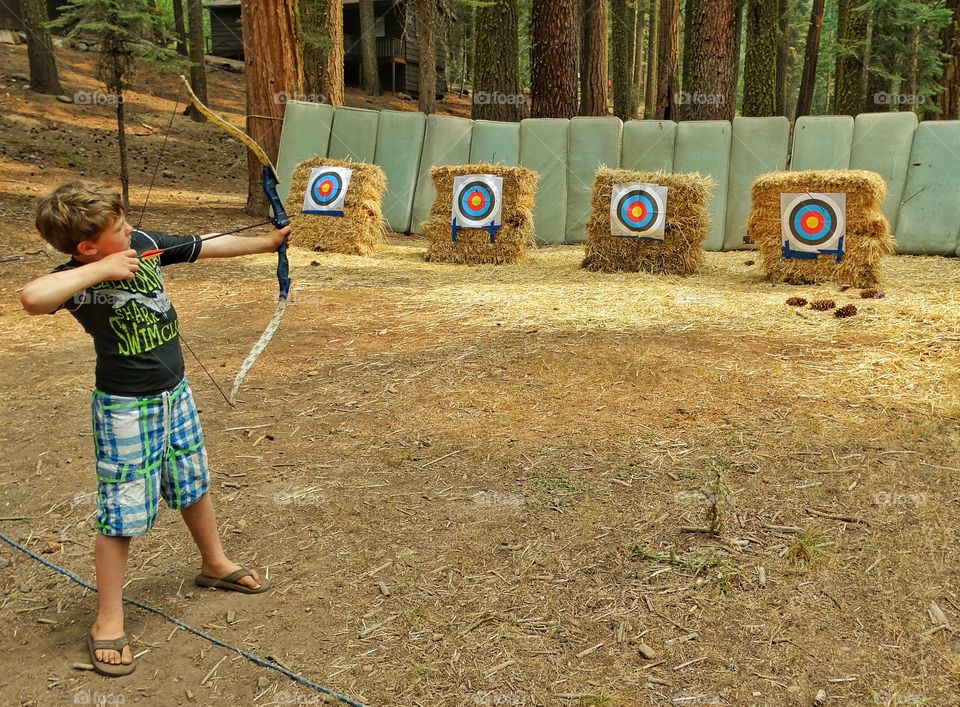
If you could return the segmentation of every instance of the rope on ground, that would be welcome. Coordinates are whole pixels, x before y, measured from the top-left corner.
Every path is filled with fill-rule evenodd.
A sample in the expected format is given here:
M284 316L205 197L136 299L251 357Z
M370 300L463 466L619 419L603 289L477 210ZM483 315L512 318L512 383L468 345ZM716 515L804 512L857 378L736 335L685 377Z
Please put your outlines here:
M278 672L300 684L327 695L353 707L365 707L365 705L315 682L273 662L227 643L211 635L190 626L178 619L156 608L134 599L123 597L124 602L161 617L188 632L221 647L236 653L255 664ZM72 572L49 561L0 532L0 540L42 564L65 576L75 583L93 592L97 591L96 586L90 584Z

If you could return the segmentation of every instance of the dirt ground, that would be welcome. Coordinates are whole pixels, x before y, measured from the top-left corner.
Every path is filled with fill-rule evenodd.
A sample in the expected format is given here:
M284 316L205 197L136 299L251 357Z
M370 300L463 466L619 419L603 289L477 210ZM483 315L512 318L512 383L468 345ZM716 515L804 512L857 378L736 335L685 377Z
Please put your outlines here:
M705 273L688 279L584 273L581 247L541 248L521 266L472 268L427 265L420 239L395 237L382 255L362 259L292 250L293 300L272 343L247 378L237 408L230 409L188 353L187 370L202 408L221 530L232 556L263 569L273 586L264 597L225 595L191 586L200 562L180 520L169 509L132 551L126 594L368 705L810 705L821 689L829 705L960 704L960 485L960 262L931 258L890 258L884 299L861 300L856 290L770 287L747 253L709 254ZM59 182L79 176L113 179L114 147L109 107L68 105L24 90L9 75L26 70L24 47L0 46L0 334L0 446L0 531L92 583L94 491L88 409L94 358L90 341L70 316L29 317L19 308L18 289L62 260L31 232L33 199ZM0 701L4 704L309 704L321 695L131 606L126 619L140 663L134 676L112 681L76 668L96 596L7 546L0 546ZM271 256L169 269L167 280L188 342L223 388L271 317L276 287ZM215 129L177 117L143 227L180 233L221 230L246 224L244 151ZM157 97L134 92L129 98L134 203L142 202L176 92L172 78L151 76ZM241 124L243 95L239 76L211 74L211 104ZM783 304L790 295L857 303L861 314L848 320ZM61 53L68 90L95 90L89 55Z

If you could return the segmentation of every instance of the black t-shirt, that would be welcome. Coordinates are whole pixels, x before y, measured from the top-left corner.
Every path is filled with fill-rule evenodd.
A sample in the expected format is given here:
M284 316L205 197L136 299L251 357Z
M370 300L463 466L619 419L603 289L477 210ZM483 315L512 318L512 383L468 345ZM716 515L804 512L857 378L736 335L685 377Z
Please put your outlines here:
M77 293L61 307L73 315L93 338L96 352L96 387L104 393L127 396L142 396L155 395L173 388L184 378L184 363L178 339L179 324L176 312L165 290L161 270L161 266L197 260L202 247L199 236L181 237L134 231L131 237L131 247L139 254L148 250L178 246L154 258L142 260L134 280L105 281ZM72 260L56 268L54 272L80 267L83 263Z

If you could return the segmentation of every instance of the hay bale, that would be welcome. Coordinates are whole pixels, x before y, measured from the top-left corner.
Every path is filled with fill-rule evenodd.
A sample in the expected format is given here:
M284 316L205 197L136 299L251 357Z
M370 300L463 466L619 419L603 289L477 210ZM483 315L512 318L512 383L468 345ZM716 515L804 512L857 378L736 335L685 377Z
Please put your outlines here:
M588 237L582 268L593 271L618 272L648 272L654 274L690 275L699 271L704 263L702 244L710 229L710 216L706 205L715 182L712 178L695 173L668 174L661 172L635 171L600 167L593 186L592 212L586 228ZM611 199L614 186L635 182L657 184L668 188L664 241L619 237L611 235Z
M290 217L296 245L319 251L327 251L355 255L368 255L379 251L385 243L386 228L382 213L382 199L386 189L387 180L382 169L377 165L315 157L299 163L293 171L290 191L285 207ZM345 199L342 217L302 213L303 203L311 172L314 167L336 167L353 169L353 173Z
M883 257L894 252L894 241L881 208L888 189L881 175L863 170L812 170L793 172L773 172L756 178L752 188L752 207L748 222L748 233L758 247L764 268L771 281L795 284L815 284L829 282L860 288L876 288L880 282L880 266ZM834 255L820 255L813 259L784 258L781 225L781 193L842 193L846 194L846 223L845 254L838 264Z
M426 261L465 264L506 264L518 262L525 257L527 248L534 244L534 226L533 211L539 178L538 174L527 168L485 164L432 167L431 174L437 194L424 229L429 242ZM496 242L490 243L490 234L486 229L472 228L458 228L457 240L453 241L451 228L454 178L473 174L487 174L503 178L501 226L496 232Z

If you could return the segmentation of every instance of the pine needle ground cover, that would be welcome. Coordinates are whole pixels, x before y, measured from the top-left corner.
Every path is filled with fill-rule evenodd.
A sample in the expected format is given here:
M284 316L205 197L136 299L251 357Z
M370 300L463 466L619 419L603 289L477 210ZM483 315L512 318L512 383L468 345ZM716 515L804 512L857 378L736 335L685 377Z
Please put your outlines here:
M877 173L861 170L794 171L764 174L754 182L752 189L752 208L748 223L748 233L759 249L763 265L771 281L798 284L833 282L842 285L863 288L875 288L881 284L881 267L884 257L894 252L894 244L889 225L882 212L882 205L887 192L886 183ZM781 193L846 193L846 226L845 253L839 264L833 255L821 255L811 260L784 257L781 224Z

